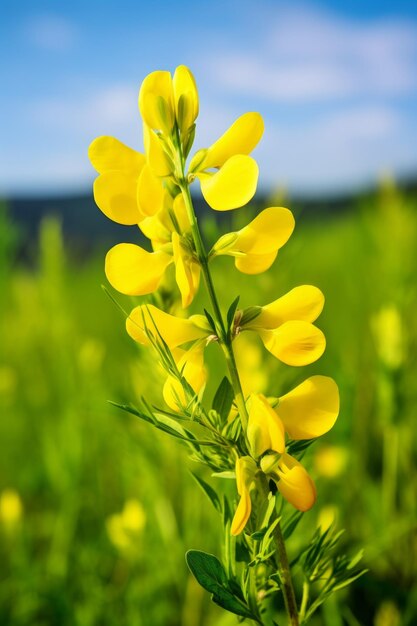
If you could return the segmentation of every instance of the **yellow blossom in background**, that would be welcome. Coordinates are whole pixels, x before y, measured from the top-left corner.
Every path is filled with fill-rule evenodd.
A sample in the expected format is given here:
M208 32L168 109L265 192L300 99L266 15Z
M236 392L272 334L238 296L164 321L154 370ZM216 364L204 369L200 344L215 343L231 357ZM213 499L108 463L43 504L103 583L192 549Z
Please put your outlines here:
M140 538L146 522L146 517L142 505L135 499L130 499L125 502L122 512L111 515L106 521L106 528L109 538L115 547L121 551L133 555L137 549L137 541Z
M103 343L94 338L87 338L82 344L79 349L78 358L81 369L89 373L93 373L100 370L105 354L105 347Z
M327 505L320 510L318 516L318 524L323 532L324 531L331 527L337 520L338 515L339 511L338 507L331 505Z
M402 622L401 619L401 614L397 606L394 602L387 600L380 605L375 616L374 621L374 626L400 626Z
M393 305L382 308L372 319L371 324L375 339L376 348L381 361L387 367L394 370L399 368L403 362L405 357L405 335L403 324L399 310Z
M4 397L12 396L15 392L17 388L18 381L17 380L17 374L15 370L10 366L2 365L0 368L0 397L6 398Z
M6 531L11 532L18 527L23 515L23 505L20 496L16 490L12 489L5 489L0 495L0 522L4 527Z
M316 473L321 476L328 478L334 478L342 474L346 468L348 461L348 452L346 448L340 446L330 445L325 445L318 449L315 455L314 464Z

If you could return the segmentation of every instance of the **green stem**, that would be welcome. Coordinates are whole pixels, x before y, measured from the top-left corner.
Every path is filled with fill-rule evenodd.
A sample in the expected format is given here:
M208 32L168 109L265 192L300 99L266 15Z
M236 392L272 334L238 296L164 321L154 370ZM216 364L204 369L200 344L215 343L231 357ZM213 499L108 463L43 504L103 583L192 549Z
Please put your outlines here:
M302 598L299 616L301 622L302 624L305 619L309 596L309 590L310 586L308 581L306 579L303 583Z
M241 420L243 430L246 438L246 433L248 421L248 414L232 345L228 338L225 326L208 263L208 256L200 232L192 201L188 183L184 176L184 160L181 156L181 181L179 182L191 228L194 244L214 313L214 319L219 332L218 338L225 357L229 372L237 406ZM274 537L277 548L279 564L279 569L285 605L287 610L289 626L299 626L298 613L287 553L279 523L274 530Z
M208 263L208 256L202 239L194 209L188 184L185 181L184 184L180 185L191 227L194 242L198 258L213 309L214 317L219 333L218 339L225 357L231 379L232 386L234 390L236 403L238 408L241 419L244 432L246 432L248 417L244 396L236 364L235 357L231 343L227 339L227 334L223 318Z
M277 548L278 556L278 566L282 590L286 609L288 617L288 622L289 626L299 626L299 621L298 612L288 559L285 544L280 525L278 522L274 530L274 537Z

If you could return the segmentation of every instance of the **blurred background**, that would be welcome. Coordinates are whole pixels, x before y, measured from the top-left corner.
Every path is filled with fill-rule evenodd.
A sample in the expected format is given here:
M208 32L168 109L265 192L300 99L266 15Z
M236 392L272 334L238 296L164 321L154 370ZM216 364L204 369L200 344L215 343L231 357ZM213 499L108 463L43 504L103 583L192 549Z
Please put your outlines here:
M217 221L199 197L195 198L208 244L231 226L240 227L264 206L285 205L294 211L298 227L271 270L260 277L236 276L231 259L223 258L213 267L218 287L228 305L239 292L244 305L267 303L297 284L314 283L326 293L326 309L319 322L329 342L325 356L316 364L297 372L279 365L255 343L241 346L250 377L263 373L264 390L278 396L312 373L332 375L341 388L342 408L336 427L312 448L307 463L318 485L318 504L305 518L306 531L335 519L345 529L344 551L365 547L367 574L320 611L312 626L415 626L417 622L417 444L416 440L417 372L417 8L414 2L327 1L317 2L236 1L188 2L18 2L2 3L0 26L1 68L0 131L0 624L15 626L215 626L236 626L236 619L219 611L188 574L183 556L189 547L220 554L219 521L189 473L193 468L183 448L106 403L160 398L160 386L154 362L126 336L122 316L103 292L103 257L111 244L138 240L138 229L111 224L94 205L91 190L94 173L87 159L87 146L97 135L112 134L139 151L143 140L136 98L141 81L148 72L187 64L196 75L201 101L195 148L207 146L242 112L258 109L265 118L266 134L254 154L262 172L254 204ZM205 301L202 293L192 308L198 310ZM130 309L135 299L124 298L123 305Z

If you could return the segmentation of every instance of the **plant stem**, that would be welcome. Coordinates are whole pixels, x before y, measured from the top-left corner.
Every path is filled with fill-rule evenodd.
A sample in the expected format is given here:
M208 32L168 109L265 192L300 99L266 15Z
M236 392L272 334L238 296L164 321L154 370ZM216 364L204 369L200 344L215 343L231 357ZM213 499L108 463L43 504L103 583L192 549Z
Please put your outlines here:
M309 595L309 583L306 579L303 583L302 599L301 604L299 615L299 616L301 623L304 621L306 613L308 603Z
M180 186L190 224L198 259L201 266L206 286L214 312L214 318L219 331L219 342L225 356L243 429L245 436L248 422L248 414L232 345L228 337L208 263L208 256L200 232L192 201L188 183L184 177L184 171ZM288 626L299 626L298 613L287 553L279 522L274 530L274 537L277 548L280 574L285 605L288 617ZM182 169L184 164L182 160Z
M190 220L192 234L199 262L201 266L206 286L214 312L214 319L218 328L219 334L218 338L225 357L231 379L232 386L234 390L236 403L238 408L241 419L244 432L246 432L248 417L244 396L236 364L235 357L231 343L227 339L227 333L217 297L208 263L208 256L203 242L201 236L193 206L188 184L185 181L181 188L188 216Z
M278 556L278 566L284 600L287 613L289 626L299 626L299 621L298 612L292 580L288 558L282 533L280 523L275 526L274 533L274 537L277 548Z

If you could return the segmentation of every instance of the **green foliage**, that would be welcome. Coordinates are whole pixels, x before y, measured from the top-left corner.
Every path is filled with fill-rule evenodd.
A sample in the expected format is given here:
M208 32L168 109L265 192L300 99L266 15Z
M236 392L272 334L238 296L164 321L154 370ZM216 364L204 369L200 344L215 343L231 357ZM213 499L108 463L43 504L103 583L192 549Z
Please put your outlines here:
M201 551L193 550L189 550L186 554L187 563L191 571L201 586L212 594L212 601L227 610L237 615L258 621L256 615L254 615L246 604L241 590L235 581L229 580L223 567L219 560L213 555Z
M309 545L301 556L300 563L307 587L315 583L319 583L319 589L316 597L310 606L304 605L303 621L307 621L320 605L327 601L333 592L343 589L365 574L368 570L357 567L363 556L363 550L358 551L352 558L338 552L337 547L343 531L336 532L332 526L324 531L317 529Z
M189 474L197 468L188 458L188 442L179 447L164 431L172 414L156 412L159 427L150 428L141 410L140 419L108 404L106 400L139 407L142 395L150 398L151 409L162 406L160 383L154 362L126 336L120 314L98 288L103 279L102 256L77 264L67 258L57 222L44 222L39 261L34 269L14 262L14 229L6 218L1 224L2 292L0 318L0 491L16 489L23 503L22 520L10 536L0 522L0 623L15 626L79 626L99 624L105 626L236 626L237 618L222 619L222 612L202 593L181 563L187 546L194 545L215 553L219 546L218 515ZM341 416L332 432L310 449L294 448L316 480L320 496L316 508L299 519L286 509L290 559L299 553L317 520L331 511L345 530L344 545L335 544L333 565L351 575L342 553L355 555L359 546L364 546L363 566L369 572L332 596L337 604L320 605L310 621L312 626L336 625L335 613L345 626L382 622L389 615L393 624L412 626L417 622L415 537L417 468L415 354L417 338L417 244L417 204L414 196L402 194L386 185L379 195L367 198L344 214L300 220L290 246L284 247L269 274L253 277L235 274L233 282L228 279L233 260L216 257L212 266L225 303L241 294L240 309L269 302L301 282L316 284L326 292L326 307L317 325L325 329L329 345L317 371L282 367L268 354L261 355L268 374L266 394L281 395L311 373L331 374L341 387ZM143 529L116 536L108 531L111 516L119 515L130 498L136 500L147 514ZM389 359L386 348L395 341L393 323L381 324L378 314L387 309L396 311L402 348L396 362ZM206 397L213 399L225 373L212 346L207 347L207 358L219 377L209 380ZM220 483L230 522L235 494L234 480L203 477L205 483ZM309 583L309 607L320 595L320 580ZM223 475L233 479L233 461L223 451ZM302 563L295 564L298 597L302 596ZM207 440L208 427L195 423L197 440ZM226 423L224 437L229 442L240 438ZM345 462L324 461L324 453L344 456ZM247 218L237 211L232 217L244 225ZM189 413L180 424L190 431ZM114 541L131 537L125 547ZM128 311L136 302L122 301ZM297 523L297 533L290 534L292 524ZM201 445L199 455L211 447ZM248 550L238 541L238 550Z
M212 409L217 413L221 421L221 423L225 423L229 415L232 405L234 398L233 390L230 382L228 378L224 377L221 382L215 394L212 405Z

